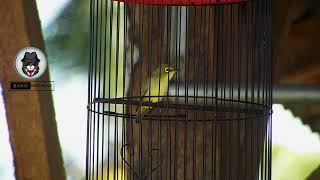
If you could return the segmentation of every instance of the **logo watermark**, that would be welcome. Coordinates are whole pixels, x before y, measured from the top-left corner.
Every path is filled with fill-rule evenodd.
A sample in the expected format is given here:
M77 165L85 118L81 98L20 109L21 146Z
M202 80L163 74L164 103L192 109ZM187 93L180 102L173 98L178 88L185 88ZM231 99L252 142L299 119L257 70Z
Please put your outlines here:
M40 77L45 71L47 67L47 60L45 55L40 49L33 47L28 47L24 48L18 52L15 58L14 64L17 74L24 78L28 80L34 80Z
M47 60L45 55L40 49L33 47L26 47L19 51L15 57L14 62L14 67L18 75L25 79L31 81L19 81L21 82L13 81L9 81L10 91L53 91L54 89L54 81L33 81L42 76L43 74L46 70L47 66Z
M10 89L11 91L15 91L19 90L21 91L25 90L34 91L54 91L55 86L54 85L54 81L39 81L21 82L12 82L14 81L10 82Z

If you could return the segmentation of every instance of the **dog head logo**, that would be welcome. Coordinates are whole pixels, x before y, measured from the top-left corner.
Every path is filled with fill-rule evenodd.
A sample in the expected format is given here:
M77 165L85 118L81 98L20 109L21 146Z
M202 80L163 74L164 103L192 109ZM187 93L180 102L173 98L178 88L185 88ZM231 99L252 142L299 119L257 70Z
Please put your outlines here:
M40 69L39 67L39 63L40 61L37 56L36 52L26 52L23 59L21 60L23 64L22 68L22 72L27 75L27 76L32 77L37 74L38 74Z
M19 51L16 56L14 65L16 70L17 74L24 78L29 80L33 80L38 78L45 72L47 64L46 56L44 54L40 49L32 47L28 47Z

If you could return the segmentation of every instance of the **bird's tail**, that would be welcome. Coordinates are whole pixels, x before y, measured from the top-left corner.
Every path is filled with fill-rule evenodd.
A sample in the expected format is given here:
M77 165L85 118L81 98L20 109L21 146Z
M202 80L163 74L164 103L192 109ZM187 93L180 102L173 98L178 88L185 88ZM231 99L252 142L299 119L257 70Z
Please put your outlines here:
M137 111L135 121L136 119L136 123L141 123L143 118L144 118L144 115L148 112L147 109L149 108L145 107L140 107Z

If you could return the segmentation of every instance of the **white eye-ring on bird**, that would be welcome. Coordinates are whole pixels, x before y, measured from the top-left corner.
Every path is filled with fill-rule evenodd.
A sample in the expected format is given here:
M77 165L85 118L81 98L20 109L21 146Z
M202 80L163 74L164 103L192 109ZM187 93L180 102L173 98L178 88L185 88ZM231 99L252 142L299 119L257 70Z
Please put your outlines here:
M171 71L178 71L178 69L172 68L167 67L166 69L165 67L165 72L167 73Z

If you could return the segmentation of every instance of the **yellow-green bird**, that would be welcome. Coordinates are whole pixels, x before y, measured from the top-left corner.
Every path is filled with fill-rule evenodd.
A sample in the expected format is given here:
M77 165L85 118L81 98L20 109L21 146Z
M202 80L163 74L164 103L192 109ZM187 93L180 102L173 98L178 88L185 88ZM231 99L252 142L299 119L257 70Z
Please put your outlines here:
M144 98L143 97L142 101L145 102L157 103L162 101L163 97L150 97L149 99L149 96L165 96L168 90L169 84L169 82L177 72L177 69L176 69L172 67L167 64L163 64L153 72L152 73L150 79L149 78L144 82L142 84L141 94ZM137 123L141 122L141 121L149 108L148 106L139 106L137 107L136 116L136 121ZM150 109L152 108L151 106Z

